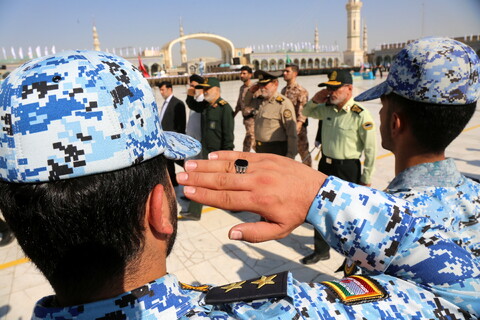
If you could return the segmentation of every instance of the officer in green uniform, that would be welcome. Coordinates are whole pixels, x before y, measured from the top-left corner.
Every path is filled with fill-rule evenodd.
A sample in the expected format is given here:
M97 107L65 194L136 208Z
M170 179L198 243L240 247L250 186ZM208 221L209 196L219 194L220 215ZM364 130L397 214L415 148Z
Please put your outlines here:
M289 157L293 159L297 153L297 136L295 110L291 101L286 97L278 93L278 77L282 75L282 71L265 72L261 70L257 70L254 75L258 80L257 84L251 87L245 95L245 106L251 106L255 116L255 149L257 153L272 153ZM259 89L261 94L254 98L254 95Z
M371 186L371 176L373 172L376 152L375 131L372 117L368 110L352 99L352 77L349 71L343 70L330 72L327 82L321 83L318 87L327 87L317 93L304 107L303 112L305 116L323 120L321 135L322 139L322 157L319 163L318 170L328 175L334 175L344 180L363 185ZM302 263L309 264L329 258L329 247L316 231L314 253L302 259ZM361 167L360 158L363 152L365 157L363 173Z
M188 105L190 109L202 114L201 129L202 127L202 158L205 160L210 152L222 150L233 150L234 146L234 125L233 110L229 104L224 99L220 97L220 81L215 77L211 77L204 80L204 82L196 85L194 89L203 89L204 99L207 103L199 103ZM182 216L187 219L194 220L199 220L201 215L202 205L193 201L189 203L188 212L181 212Z

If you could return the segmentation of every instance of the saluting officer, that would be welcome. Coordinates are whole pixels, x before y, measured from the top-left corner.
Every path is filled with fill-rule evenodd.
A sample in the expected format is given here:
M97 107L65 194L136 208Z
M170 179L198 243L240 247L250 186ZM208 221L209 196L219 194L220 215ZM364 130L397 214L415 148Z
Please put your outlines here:
M233 111L230 105L220 95L220 81L215 77L210 77L195 86L195 89L203 89L204 101L195 103L188 104L189 108L197 112L202 113L201 123L202 133L201 137L202 147L201 158L206 159L210 152L222 150L233 150L234 146L234 126ZM200 220L203 205L191 200L187 211L180 212L184 219L193 220Z
M323 120L321 136L322 140L322 157L318 166L318 170L328 175L333 175L350 182L367 186L371 186L371 176L373 172L376 152L375 131L372 117L368 110L352 99L352 77L349 71L345 70L332 71L328 76L328 81L320 84L318 86L327 88L316 93L312 99L304 106L303 112L305 116ZM300 261L305 264L310 264L329 258L329 247L319 234L315 232L314 252ZM362 174L360 159L363 152L365 157L364 166Z
M282 71L266 72L258 69L253 75L258 78L257 84L251 87L245 95L245 106L252 106L252 111L255 115L255 129L256 153L272 153L288 157L293 159L297 153L297 136L295 110L291 101L277 91L278 87L278 77L282 75ZM260 89L260 94L255 99L252 95Z
M234 146L234 128L233 111L229 103L220 97L220 81L215 77L211 77L194 87L197 89L203 89L204 93L204 100L208 102L208 105L204 104L188 106L195 111L203 113L202 122L202 150L203 158L207 157L208 153L220 150L233 150Z

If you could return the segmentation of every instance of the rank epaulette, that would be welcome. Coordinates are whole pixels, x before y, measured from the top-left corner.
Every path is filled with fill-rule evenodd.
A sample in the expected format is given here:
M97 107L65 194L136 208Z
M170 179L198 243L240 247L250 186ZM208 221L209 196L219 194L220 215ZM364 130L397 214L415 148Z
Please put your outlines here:
M219 104L222 106L226 105L228 103L224 100L222 99L218 101L218 105Z
M195 286L179 282L181 289L186 290L196 291L203 292L207 292L210 290L211 286L209 285L201 285Z
M351 107L351 111L356 113L359 114L364 110L364 109L359 106L356 104L355 104Z
M274 298L283 298L287 296L287 286L288 272L286 271L281 273L264 276L249 280L237 282L211 288L207 293L205 297L205 302L208 304L218 304L261 299Z
M282 102L285 100L283 97L279 96L277 96L276 100L275 98L276 101L281 103Z

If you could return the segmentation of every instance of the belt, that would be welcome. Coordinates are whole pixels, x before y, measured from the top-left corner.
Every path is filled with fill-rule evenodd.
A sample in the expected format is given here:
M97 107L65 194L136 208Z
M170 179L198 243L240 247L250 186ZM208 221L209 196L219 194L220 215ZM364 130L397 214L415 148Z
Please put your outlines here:
M257 146L261 146L278 145L287 143L287 141L278 141L264 142L256 140L255 142Z
M340 165L352 163L360 160L358 159L335 159L328 157L323 154L322 155L322 161L324 158L324 161L328 164L338 164Z

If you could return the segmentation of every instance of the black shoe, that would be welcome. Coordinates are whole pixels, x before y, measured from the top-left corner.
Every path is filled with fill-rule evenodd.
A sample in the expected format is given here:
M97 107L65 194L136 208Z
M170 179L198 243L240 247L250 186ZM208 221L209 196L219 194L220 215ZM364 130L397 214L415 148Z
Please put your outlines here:
M0 247L6 246L7 245L14 241L14 236L12 232L9 230L5 230L0 232Z
M13 232L10 229L6 223L6 222L0 219L0 247L1 247L5 246L13 242L14 238Z
M317 263L318 261L327 260L331 257L330 256L329 252L328 252L321 254L315 252L301 259L300 260L301 263L306 265L313 264Z
M186 220L199 221L201 217L201 216L199 213L198 215L188 212L182 212L181 210L180 215L182 216L182 220Z

